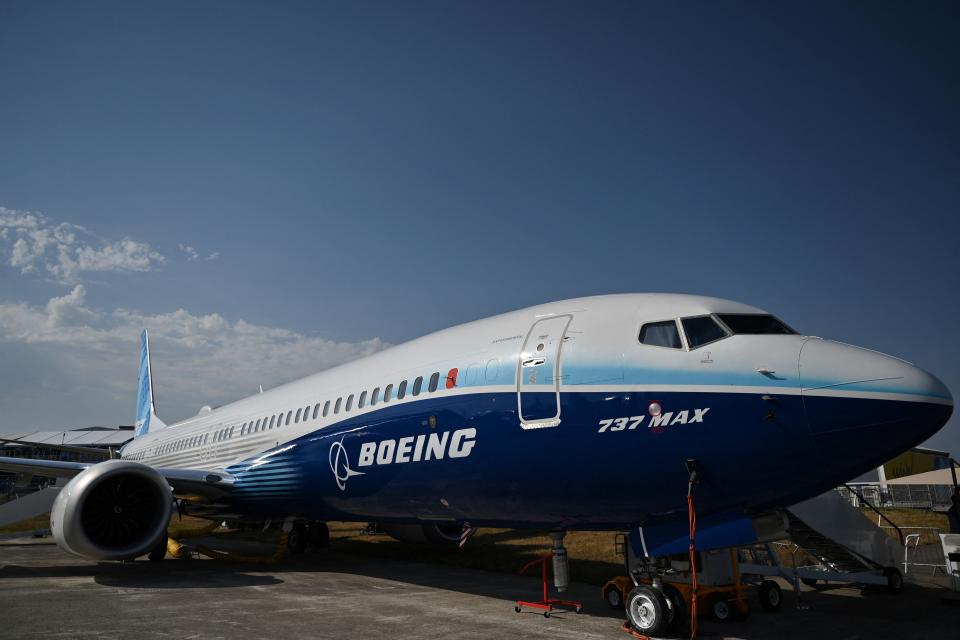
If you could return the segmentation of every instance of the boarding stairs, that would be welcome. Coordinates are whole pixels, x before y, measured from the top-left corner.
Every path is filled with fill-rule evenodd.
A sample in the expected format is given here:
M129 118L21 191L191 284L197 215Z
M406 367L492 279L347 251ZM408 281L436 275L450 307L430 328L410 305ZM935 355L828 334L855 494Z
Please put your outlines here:
M789 510L787 516L791 541L802 551L814 558L825 567L837 572L856 572L874 569L878 567L868 559L861 556L842 544L820 533L805 523Z
M798 605L803 607L799 583L813 585L819 581L880 585L886 585L892 592L899 592L903 583L902 573L896 568L903 555L903 547L838 493L832 490L817 497L794 505L785 510L785 518L791 544L787 545L794 557L789 566L782 564L780 555L768 543L766 553L740 565L743 575L780 576L794 584ZM801 555L801 551L814 558L812 563L804 564Z

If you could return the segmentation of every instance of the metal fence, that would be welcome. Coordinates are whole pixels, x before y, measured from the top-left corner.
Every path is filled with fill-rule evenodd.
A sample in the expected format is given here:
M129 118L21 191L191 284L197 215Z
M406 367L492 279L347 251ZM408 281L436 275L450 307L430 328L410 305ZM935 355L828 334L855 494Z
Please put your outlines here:
M950 507L953 488L948 485L920 485L888 484L886 493L883 493L879 485L863 485L856 487L865 500L876 506L903 508L915 508L943 511ZM861 506L859 497L845 487L838 487L837 490L855 507Z

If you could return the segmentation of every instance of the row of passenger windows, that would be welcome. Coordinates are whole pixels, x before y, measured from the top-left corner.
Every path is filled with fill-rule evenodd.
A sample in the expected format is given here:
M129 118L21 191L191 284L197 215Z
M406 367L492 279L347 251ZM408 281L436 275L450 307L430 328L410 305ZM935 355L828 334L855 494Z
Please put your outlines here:
M353 411L355 399L358 409L405 398L408 393L408 381L404 380L397 385L389 384L384 387L376 387L371 392L363 391L358 395L354 394L323 402L270 416L220 429L214 432L181 439L159 446L156 455L162 455L204 445L209 441L215 443L231 439L235 436L245 436L280 427L328 416ZM419 396L423 390L424 376L418 376L409 388L410 396ZM440 378L440 372L434 372L427 382L427 391L432 393L438 390ZM458 370L454 368L448 373L447 380L452 382L448 387L455 383Z
M794 330L772 315L764 314L718 314L647 323L640 328L639 340L642 344L679 349L684 348L680 330L690 350L735 334L797 334Z

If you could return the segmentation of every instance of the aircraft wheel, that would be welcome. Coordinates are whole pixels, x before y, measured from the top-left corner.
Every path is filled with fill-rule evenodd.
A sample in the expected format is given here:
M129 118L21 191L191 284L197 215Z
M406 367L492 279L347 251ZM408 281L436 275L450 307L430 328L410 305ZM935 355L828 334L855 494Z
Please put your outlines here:
M149 552L148 559L151 562L161 562L165 558L167 551L167 537L164 535L162 542Z
M302 523L295 523L292 529L288 534L288 549L293 553L299 554L305 551L307 543L307 533L306 526Z
M887 588L890 593L894 594L898 594L902 592L904 584L903 577L899 570L893 567L889 567L884 570L884 575L887 579Z
M642 585L631 590L626 601L626 610L628 619L633 627L642 634L653 636L659 635L666 627L668 623L668 609L663 594L659 591L648 586Z
M329 529L326 523L318 521L311 523L309 530L310 546L314 549L323 549L329 547L330 543L330 536Z
M815 578L800 578L801 582L806 586L811 588L815 588L819 581Z
M668 628L669 631L678 632L686 627L689 623L689 616L687 612L686 604L682 595L677 588L669 584L664 584L664 594L666 599L666 603L670 609Z
M761 607L766 611L771 612L775 612L780 609L783 600L781 588L777 583L771 580L763 580L758 591Z
M521 607L517 605L515 605L514 609L516 613L520 613L521 611Z

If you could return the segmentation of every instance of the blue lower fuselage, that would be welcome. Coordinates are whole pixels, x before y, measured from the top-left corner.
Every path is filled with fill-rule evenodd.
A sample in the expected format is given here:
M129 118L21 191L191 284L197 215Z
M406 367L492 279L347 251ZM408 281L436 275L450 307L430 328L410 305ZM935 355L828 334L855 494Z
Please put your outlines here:
M634 525L671 519L686 513L687 459L696 459L701 481L695 490L700 513L740 512L755 513L792 504L841 484L929 437L948 419L953 407L941 403L887 399L787 394L772 396L746 392L652 392L620 389L607 392L560 392L560 425L536 429L520 428L517 392L483 392L428 396L414 403L390 405L319 429L226 469L237 478L229 509L253 517L300 517L323 520L452 523L469 521L472 525L564 529L623 529ZM672 416L668 422L651 428L650 403L656 401ZM432 433L437 444L445 432L443 457L425 455ZM476 429L460 437L460 456L451 456L451 438L464 429ZM538 399L526 394L524 401L550 406L557 396L546 392Z

